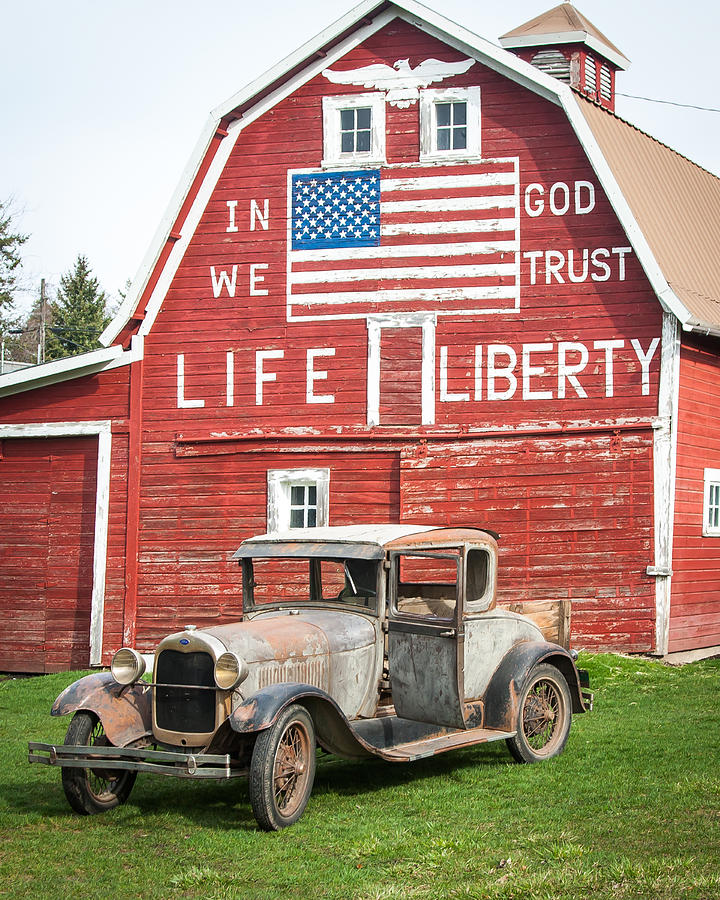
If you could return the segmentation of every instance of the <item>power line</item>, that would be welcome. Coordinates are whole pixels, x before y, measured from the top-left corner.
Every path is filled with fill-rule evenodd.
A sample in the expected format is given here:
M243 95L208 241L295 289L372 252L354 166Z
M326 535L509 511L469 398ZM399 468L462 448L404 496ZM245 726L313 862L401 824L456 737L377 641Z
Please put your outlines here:
M662 100L654 98L650 98L618 92L616 90L616 95L628 98L663 104L683 108L720 113L720 108L713 108L681 103L672 101Z

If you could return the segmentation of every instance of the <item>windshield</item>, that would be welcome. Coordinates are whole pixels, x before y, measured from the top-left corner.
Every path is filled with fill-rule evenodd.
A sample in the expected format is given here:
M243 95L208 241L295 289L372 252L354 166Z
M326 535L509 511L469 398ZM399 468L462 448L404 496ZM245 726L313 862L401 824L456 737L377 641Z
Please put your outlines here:
M377 598L379 571L379 561L353 558L311 558L254 558L243 560L243 603L245 610L271 604L339 604L357 606L377 612Z

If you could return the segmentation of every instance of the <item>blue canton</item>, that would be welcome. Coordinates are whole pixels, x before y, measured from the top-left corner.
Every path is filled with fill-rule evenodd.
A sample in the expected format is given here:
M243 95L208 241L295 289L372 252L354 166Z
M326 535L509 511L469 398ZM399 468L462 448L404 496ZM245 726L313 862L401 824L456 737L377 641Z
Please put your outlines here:
M292 176L292 204L291 221L293 250L378 246L380 242L380 170L364 170L339 172L296 174Z

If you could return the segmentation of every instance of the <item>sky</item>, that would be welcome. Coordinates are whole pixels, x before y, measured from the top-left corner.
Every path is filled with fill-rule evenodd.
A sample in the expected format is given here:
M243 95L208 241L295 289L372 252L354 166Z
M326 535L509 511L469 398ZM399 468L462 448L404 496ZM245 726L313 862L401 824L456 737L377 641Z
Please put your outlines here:
M2 139L0 143L0 199L11 201L16 227L30 236L24 247L18 308L25 312L38 295L41 277L47 280L51 299L62 276L82 253L112 301L138 269L212 110L354 6L334 0L251 2L243 0L67 0L0 0L4 50L0 56ZM575 6L631 60L631 68L618 75L617 92L665 101L720 109L716 54L720 4L706 0L576 0ZM620 115L712 172L720 176L720 114L619 97L615 108ZM472 0L429 0L430 7L490 41L555 5L554 0L511 0L491 5Z

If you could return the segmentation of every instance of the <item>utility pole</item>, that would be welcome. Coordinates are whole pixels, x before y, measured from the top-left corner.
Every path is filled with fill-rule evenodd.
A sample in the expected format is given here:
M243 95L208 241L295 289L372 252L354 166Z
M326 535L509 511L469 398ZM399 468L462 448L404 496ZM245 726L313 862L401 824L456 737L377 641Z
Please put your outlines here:
M46 325L47 315L46 304L45 287L46 283L44 277L41 280L40 294L41 304L41 320L40 339L39 354L40 358L38 362L45 362L46 354Z

